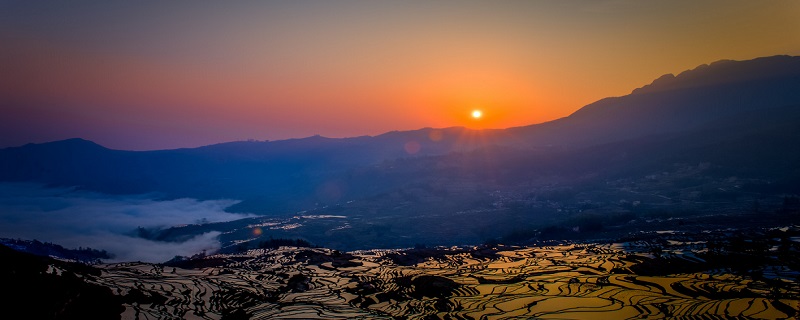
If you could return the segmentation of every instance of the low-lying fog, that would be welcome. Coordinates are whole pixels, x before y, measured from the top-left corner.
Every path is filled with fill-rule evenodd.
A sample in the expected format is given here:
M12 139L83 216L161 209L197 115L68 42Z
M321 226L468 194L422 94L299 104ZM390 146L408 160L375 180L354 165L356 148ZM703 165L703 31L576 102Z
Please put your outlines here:
M211 232L199 235L185 242L158 242L130 236L137 227L152 228L207 222L231 221L248 217L248 215L228 213L223 210L239 201L233 200L199 200L186 198L173 200L157 200L155 195L109 195L77 190L73 188L46 188L37 184L0 183L0 238L16 238L55 243L71 249L83 247L105 250L114 255L113 261L134 261L163 262L177 255L188 256L204 250L219 249L218 232Z

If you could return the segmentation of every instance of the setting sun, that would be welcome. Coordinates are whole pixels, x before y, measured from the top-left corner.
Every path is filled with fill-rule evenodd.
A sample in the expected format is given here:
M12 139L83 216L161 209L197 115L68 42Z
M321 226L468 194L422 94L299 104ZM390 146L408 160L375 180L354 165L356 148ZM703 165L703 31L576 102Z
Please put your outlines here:
M472 118L476 119L480 119L482 116L482 111L478 110L473 110L471 114Z

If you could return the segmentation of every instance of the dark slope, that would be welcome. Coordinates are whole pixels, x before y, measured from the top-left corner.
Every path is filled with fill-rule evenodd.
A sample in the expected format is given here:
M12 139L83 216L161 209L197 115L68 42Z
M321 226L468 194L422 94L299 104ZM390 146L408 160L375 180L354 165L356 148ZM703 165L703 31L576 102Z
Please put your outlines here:
M698 128L712 121L744 112L759 110L769 113L771 109L800 104L800 57L776 56L744 61L720 61L681 73L677 76L666 75L641 88L634 90L632 94L621 97L606 98L586 106L567 117L538 125L508 129L510 133L523 137L533 146L554 145L572 147L632 139L657 134L677 133Z
M14 318L39 319L121 319L121 314L125 309L122 304L126 299L115 295L110 288L89 283L83 278L100 277L101 270L83 264L62 262L58 260L15 251L0 244L0 256L3 262L0 266L0 279L3 284L4 298L0 300L0 306Z

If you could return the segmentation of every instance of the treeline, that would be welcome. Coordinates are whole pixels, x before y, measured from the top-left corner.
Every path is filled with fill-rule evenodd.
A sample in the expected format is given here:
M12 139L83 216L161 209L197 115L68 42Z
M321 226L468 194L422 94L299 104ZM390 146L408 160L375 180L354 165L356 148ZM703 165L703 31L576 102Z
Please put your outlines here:
M256 242L255 240L238 244L238 245L221 249L218 253L241 253L251 249L276 249L282 246L299 247L308 247L310 248L319 247L307 241L302 239L276 238L269 237L269 239Z
M19 251L41 256L50 256L62 259L75 261L90 264L95 264L100 263L102 259L111 259L113 256L105 250L100 250L80 247L76 249L69 249L65 248L60 245L48 242L41 242L37 240L5 239L0 239L0 243L13 249Z
M298 239L270 238L270 239L258 242L256 248L265 249L276 249L282 246L303 247L314 247L311 243L307 241L302 239Z
M629 212L613 213L604 214L596 213L584 213L578 214L566 219L561 223L549 225L541 228L532 227L515 229L505 234L498 239L492 239L486 243L495 242L509 244L524 244L532 241L551 240L577 240L595 236L599 233L605 231L607 227L626 224L630 221L638 218L637 214Z

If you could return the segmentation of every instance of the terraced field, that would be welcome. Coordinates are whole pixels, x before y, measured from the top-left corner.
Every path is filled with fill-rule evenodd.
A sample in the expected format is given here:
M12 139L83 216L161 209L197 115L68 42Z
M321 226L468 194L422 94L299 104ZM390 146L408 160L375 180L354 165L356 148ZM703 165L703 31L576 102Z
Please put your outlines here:
M636 275L631 268L649 259L643 254L634 254L616 249L611 245L574 245L522 248L514 247L393 251L370 251L343 253L325 249L303 249L284 247L277 250L253 250L241 255L218 255L186 262L185 268L139 263L110 264L101 266L102 276L86 280L111 288L115 294L126 297L124 319L172 319L187 318L210 319L280 319L303 318L344 319L407 318L438 319L496 319L519 318L566 319L611 319L692 317L717 318L743 317L761 319L793 318L798 315L798 286L796 281L786 281L780 288L723 270L656 276Z

